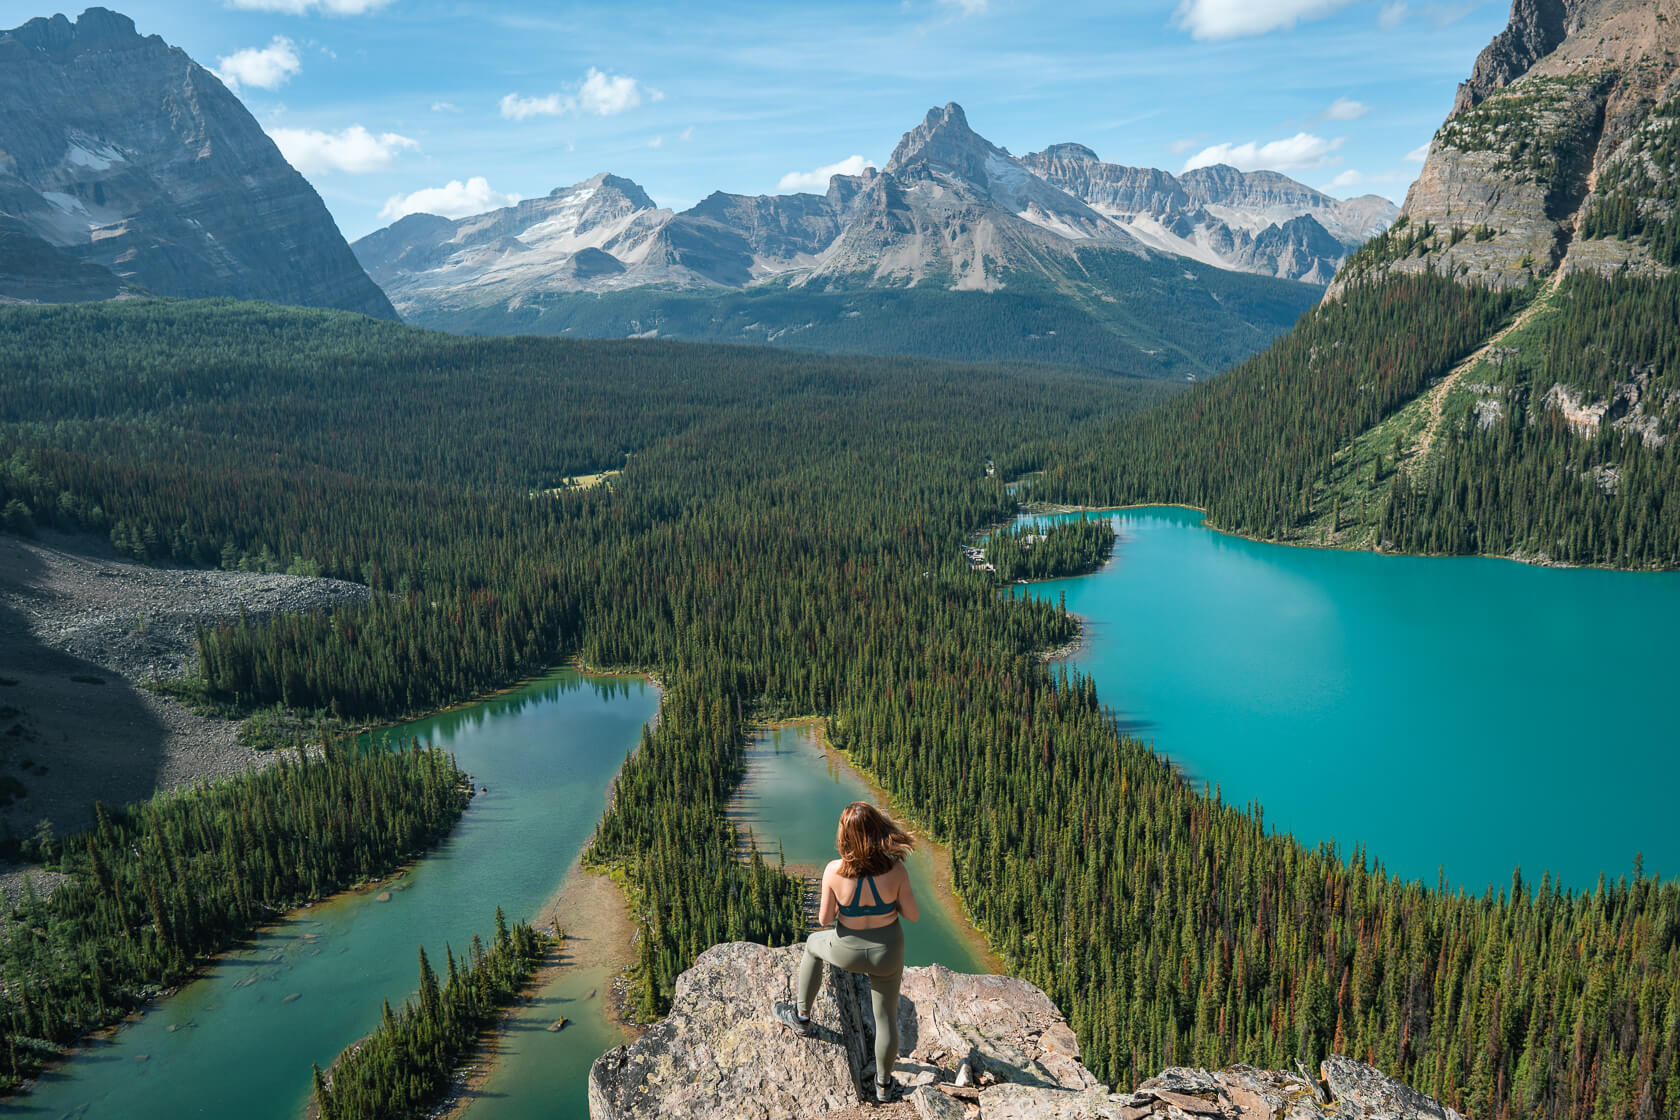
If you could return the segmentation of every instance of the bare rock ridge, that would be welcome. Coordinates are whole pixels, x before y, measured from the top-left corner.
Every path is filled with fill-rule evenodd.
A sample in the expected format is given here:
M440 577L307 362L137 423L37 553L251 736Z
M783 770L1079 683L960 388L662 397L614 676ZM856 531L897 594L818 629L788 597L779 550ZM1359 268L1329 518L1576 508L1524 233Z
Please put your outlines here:
M1393 228L1352 257L1327 294L1332 299L1350 281L1387 274L1431 271L1465 281L1517 288L1548 275L1586 269L1603 274L1660 275L1672 270L1676 257L1666 231L1675 218L1680 172L1672 157L1674 135L1680 128L1680 0L1515 0L1509 25L1482 52L1451 113L1433 138L1426 162Z
M975 133L960 105L935 107L902 138L883 169L832 177L825 193L750 196L717 192L680 214L658 207L632 182L606 173L501 210L453 221L429 215L412 215L355 243L356 256L404 314L421 323L429 316L500 304L510 310L575 293L650 288L675 290L742 289L771 280L823 290L932 284L956 290L997 290L1021 273L1059 283L1088 273L1075 258L1090 251L1193 259L1216 267L1323 285L1356 245L1386 228L1398 211L1377 196L1339 201L1276 173L1205 167L1176 178L1164 172L1105 164L1081 144L1061 144L1020 159Z
M1514 0L1510 22L1478 56L1470 77L1460 85L1454 110L1472 107L1526 72L1538 60L1551 52L1564 40L1571 10L1581 7L1580 0Z
M1400 211L1388 200L1371 194L1348 200L1338 200L1272 171L1245 172L1223 165L1194 169L1175 177L1165 171L1104 163L1084 145L1064 142L1024 157L1022 162L1043 179L1084 202L1151 248L1221 267L1326 285L1348 255L1370 238L1386 230Z
M220 296L350 310L394 319L390 302L359 266L315 190L286 161L246 108L215 76L157 36L141 36L127 17L96 6L72 22L63 15L34 19L0 35L0 301L63 302L136 294L194 298Z
M1041 990L1020 979L954 973L940 966L906 969L901 993L899 1083L909 1090L904 1102L868 1111L860 1104L874 1079L873 1028L865 979L829 968L814 1014L819 1029L810 1039L798 1036L771 1020L772 1002L789 999L800 950L731 942L706 950L678 980L671 1012L633 1044L608 1051L592 1067L588 1089L592 1120L638 1120L681 1115L686 1120L795 1120L807 1117L916 1116L929 1120L1437 1120L1462 1120L1458 1113L1356 1061L1334 1056L1322 1065L1319 1079L1240 1066L1218 1071L1173 1067L1129 1091L1111 1092L1080 1061L1077 1041L1059 1011Z

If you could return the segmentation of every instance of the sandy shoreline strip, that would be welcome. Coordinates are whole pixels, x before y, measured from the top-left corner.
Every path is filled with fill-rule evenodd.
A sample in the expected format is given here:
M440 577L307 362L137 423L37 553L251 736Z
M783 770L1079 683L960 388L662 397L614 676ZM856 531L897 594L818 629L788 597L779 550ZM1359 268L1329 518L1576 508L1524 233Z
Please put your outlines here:
M585 870L574 862L558 892L533 919L532 925L545 932L561 929L566 935L550 950L524 987L522 998L541 991L557 979L564 969L603 967L613 977L609 992L602 993L607 1022L627 1043L640 1036L642 1028L630 1018L623 997L622 978L635 961L633 942L636 931L624 893L607 875ZM449 1120L466 1115L498 1070L508 1021L516 1017L521 1005L513 1004L503 1012L502 1025L487 1035L467 1064L468 1072L454 1087L450 1098L432 1113Z

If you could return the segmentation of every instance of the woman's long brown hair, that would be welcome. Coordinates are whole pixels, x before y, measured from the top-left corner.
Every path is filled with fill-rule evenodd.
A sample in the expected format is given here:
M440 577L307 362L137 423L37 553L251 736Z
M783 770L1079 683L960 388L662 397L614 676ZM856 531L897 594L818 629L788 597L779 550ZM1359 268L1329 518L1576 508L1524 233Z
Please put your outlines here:
M851 803L841 814L837 831L836 845L841 857L840 874L851 879L882 874L890 870L894 862L903 860L914 847L914 838L873 804L865 801Z

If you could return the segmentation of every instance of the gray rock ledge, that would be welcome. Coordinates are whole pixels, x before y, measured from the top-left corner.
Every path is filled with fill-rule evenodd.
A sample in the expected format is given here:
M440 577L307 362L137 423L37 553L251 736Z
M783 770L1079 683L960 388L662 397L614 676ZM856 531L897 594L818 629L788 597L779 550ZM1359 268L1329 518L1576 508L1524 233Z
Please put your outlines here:
M875 1069L866 979L829 969L813 1016L820 1027L813 1038L801 1038L772 1021L772 1003L790 1000L800 949L731 942L708 949L678 980L671 1012L632 1045L616 1047L597 1059L590 1072L588 1095L592 1120L682 1117L688 1120L793 1120L806 1117L914 1116L930 1120L1462 1120L1458 1113L1360 1063L1336 1056L1322 1064L1319 1083L1299 1074L1235 1066L1220 1072L1172 1067L1128 1093L1110 1092L1081 1064L1075 1037L1055 1005L1034 985L1014 978L957 974L938 965L905 970L900 1007L901 1054L895 1073L909 1091L906 1101L874 1111L863 1103ZM966 1089L955 1084L965 1062L973 1074Z

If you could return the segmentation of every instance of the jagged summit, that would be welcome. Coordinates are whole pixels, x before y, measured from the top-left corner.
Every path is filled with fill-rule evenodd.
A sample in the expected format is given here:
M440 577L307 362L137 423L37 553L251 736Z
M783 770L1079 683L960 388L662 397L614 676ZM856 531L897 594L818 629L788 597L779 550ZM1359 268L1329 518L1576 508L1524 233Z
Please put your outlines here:
M53 302L108 298L126 293L192 298L220 296L346 309L388 318L395 314L385 296L359 267L316 192L287 162L242 104L215 76L156 35L141 36L128 16L92 7L73 23L62 15L35 19L0 35L0 300Z
M952 101L942 108L936 107L929 110L922 123L903 135L884 168L889 174L901 174L921 163L974 180L983 180L985 156L999 150L973 131L961 106Z
M101 7L90 7L73 23L62 13L49 17L37 17L10 31L0 31L0 36L12 38L26 46L46 53L60 60L85 50L142 42L147 38L162 43L161 37L140 37L132 18Z

